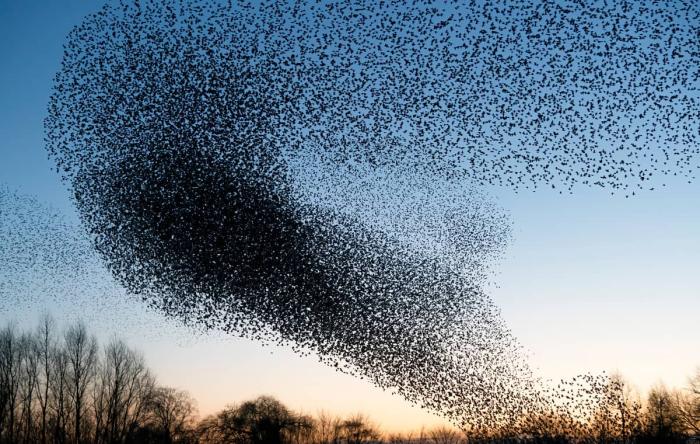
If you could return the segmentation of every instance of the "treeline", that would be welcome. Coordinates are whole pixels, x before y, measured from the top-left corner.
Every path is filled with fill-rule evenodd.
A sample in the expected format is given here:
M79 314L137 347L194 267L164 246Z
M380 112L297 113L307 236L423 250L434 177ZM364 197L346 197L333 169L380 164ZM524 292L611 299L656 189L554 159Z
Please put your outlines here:
M544 443L581 443L585 444L610 443L630 444L663 443L700 443L700 367L688 381L687 386L681 389L671 390L662 385L652 388L644 399L619 375L604 378L585 376L581 379L563 381L545 397L542 407L515 419L512 423L466 435L463 442L478 443L510 443L521 442Z
M51 317L46 316L35 331L19 331L11 324L0 330L0 443L23 444L81 444L86 443L105 444L149 442L176 443L187 437L190 432L194 409L194 403L185 392L158 385L154 376L147 367L143 356L116 338L101 348L94 336L89 334L81 322L60 332Z
M0 331L0 444L255 444L344 444L383 443L442 444L507 442L580 443L623 443L682 442L695 434L700 435L700 369L684 389L672 391L659 387L652 389L643 403L620 377L606 378L602 384L596 379L565 382L553 391L544 407L512 421L487 430L441 428L402 435L384 435L370 420L360 415L344 418L321 414L314 417L294 412L272 397L263 397L228 407L216 414L198 420L194 400L184 391L159 385L147 367L143 356L116 338L102 347L80 322L61 331L48 315L34 331L20 331L10 324Z

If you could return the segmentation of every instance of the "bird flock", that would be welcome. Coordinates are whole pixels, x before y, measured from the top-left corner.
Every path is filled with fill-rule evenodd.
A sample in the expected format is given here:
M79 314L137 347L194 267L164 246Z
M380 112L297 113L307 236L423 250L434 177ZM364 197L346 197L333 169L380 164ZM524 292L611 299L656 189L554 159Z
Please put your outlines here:
M19 322L32 322L36 313L51 311L52 315L64 322L84 321L96 324L108 329L138 332L153 339L168 338L184 343L198 340L197 332L172 321L166 330L159 313L144 311L144 304L137 296L127 294L113 279L92 247L92 240L87 236L77 220L66 216L65 211L48 205L37 198L0 182L0 317L9 318Z
M14 191L4 184L0 184L0 271L0 313L14 306L25 306L35 302L30 298L37 298L47 290L40 285L45 282L51 282L77 280L85 276L81 267L89 253L90 242L73 242L80 237L60 217L57 212L41 206L36 199ZM64 240L59 245L58 239Z
M68 36L45 122L47 150L71 187L79 214L106 266L121 285L170 317L205 330L215 329L258 340L284 343L449 418L472 427L507 423L540 403L541 395L520 347L484 289L492 262L500 256L511 234L509 217L480 189L485 184L519 188L551 187L571 191L577 185L599 186L630 194L671 173L692 180L697 166L698 6L692 2L540 2L510 1L445 3L424 1L226 1L126 0L108 4L82 21Z

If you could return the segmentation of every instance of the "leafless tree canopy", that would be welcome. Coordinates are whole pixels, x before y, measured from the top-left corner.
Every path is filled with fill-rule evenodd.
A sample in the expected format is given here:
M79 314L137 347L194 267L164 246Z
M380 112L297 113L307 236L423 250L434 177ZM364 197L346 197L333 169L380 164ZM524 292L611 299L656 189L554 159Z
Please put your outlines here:
M489 429L440 427L413 433L386 435L368 418L359 414L344 418L321 412L313 417L293 411L273 397L265 396L228 407L198 421L195 400L183 390L159 385L142 355L115 337L102 347L80 322L61 331L51 317L44 316L34 331L22 331L11 323L0 330L0 444L358 444L371 443L404 444L531 443L681 443L700 432L700 367L682 390L670 390L663 386L654 387L643 399L619 374L603 378L585 375L564 381L542 394L543 400L539 409Z
M174 389L158 386L143 357L116 338L102 348L82 323L72 326L60 332L52 319L46 315L35 332L20 332L11 324L0 331L0 444L121 444L147 442L172 444L189 442L190 436L183 430L191 427L195 411L194 403L189 396Z

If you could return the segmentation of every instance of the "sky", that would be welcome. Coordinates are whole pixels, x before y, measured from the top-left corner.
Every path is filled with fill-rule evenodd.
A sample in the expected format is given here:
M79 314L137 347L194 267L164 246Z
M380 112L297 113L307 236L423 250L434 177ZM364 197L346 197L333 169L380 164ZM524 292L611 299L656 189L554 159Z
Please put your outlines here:
M531 361L542 376L557 379L584 372L619 371L642 391L662 381L669 386L681 386L700 361L700 331L697 327L700 303L700 184L669 180L667 187L639 193L630 199L598 189L578 188L571 195L545 189L518 193L502 188L489 189L497 204L506 210L513 222L513 239L500 263L494 267L493 283L488 290L512 330L532 356ZM51 311L60 321L82 317L103 341L117 335L142 352L162 383L186 389L198 400L201 414L209 414L231 403L271 393L293 408L313 414L321 409L338 414L366 413L385 429L396 430L446 423L441 418L421 410L352 376L340 374L321 364L313 357L300 357L284 347L266 347L246 339L196 335L146 309L138 301L107 285L107 292L89 291L73 300L69 294L56 299L38 295L30 303L0 308L0 324L15 319L23 325L33 325L43 311ZM61 182L45 152L42 125L54 73L59 67L64 37L74 24L99 7L99 2L70 0L60 2L41 0L28 2L0 0L0 182L22 193L33 195L71 220L78 220L65 185Z

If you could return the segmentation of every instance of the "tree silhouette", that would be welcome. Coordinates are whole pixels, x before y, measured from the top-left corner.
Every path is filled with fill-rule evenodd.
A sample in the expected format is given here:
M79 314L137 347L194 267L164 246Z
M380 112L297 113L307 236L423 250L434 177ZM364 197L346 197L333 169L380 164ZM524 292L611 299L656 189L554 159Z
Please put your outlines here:
M131 349L122 341L115 339L101 349L82 323L70 326L62 334L58 331L52 318L46 315L34 332L20 332L11 324L0 330L0 444L122 444L153 443L176 444L195 442L192 437L194 406L187 393L158 387L141 354Z
M377 443L408 444L451 444L540 443L613 444L679 443L700 430L700 368L682 391L673 391L659 385L649 392L645 404L621 375L605 376L579 375L545 391L536 409L514 418L512 423L484 428L456 428L442 427L413 434L393 435L383 439L380 430L365 416L336 417L322 412L314 418L292 411L274 397L262 396L224 409L197 422L195 402L187 392L158 384L142 355L117 338L101 347L82 323L74 324L63 331L46 315L35 330L22 332L10 323L0 330L0 444L354 444Z
M647 417L646 422L647 438L656 442L672 442L680 439L683 427L673 395L663 386L661 385L652 389L649 393L647 403Z
M193 428L195 409L196 411L195 403L188 393L184 391L169 387L158 387L153 390L149 406L150 416L149 426L153 429L160 431L161 439L164 444L170 444L178 442L186 442L191 440L191 432Z
M677 412L684 427L690 432L696 434L700 434L700 368L697 368L694 376L689 378L688 385L683 392L681 391L676 394L676 403L678 408Z
M355 415L341 423L341 439L348 444L360 444L370 442L376 440L380 437L378 430L371 424L367 418L361 415Z
M312 427L312 423L307 417L293 413L277 400L268 396L262 396L254 400L245 402L237 406L233 406L222 411L213 418L205 421L204 428L209 440L213 443L221 443L282 444L290 441L291 437L298 437L299 433L310 434Z
M96 338L89 335L84 324L80 323L74 326L69 327L65 335L65 344L68 361L67 377L69 397L72 403L74 432L73 443L78 444L83 443L83 426L85 421L86 399L87 391L95 375L98 348Z

